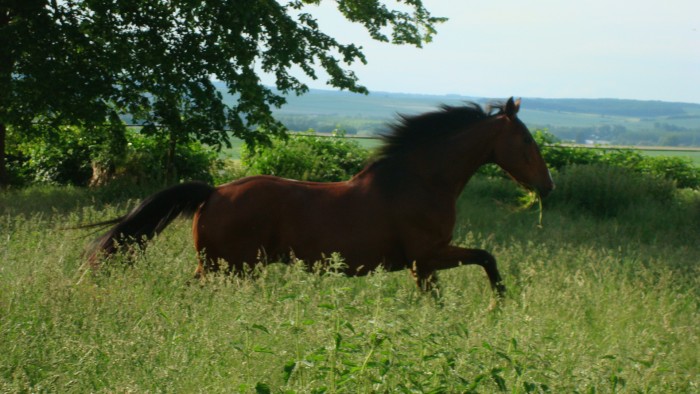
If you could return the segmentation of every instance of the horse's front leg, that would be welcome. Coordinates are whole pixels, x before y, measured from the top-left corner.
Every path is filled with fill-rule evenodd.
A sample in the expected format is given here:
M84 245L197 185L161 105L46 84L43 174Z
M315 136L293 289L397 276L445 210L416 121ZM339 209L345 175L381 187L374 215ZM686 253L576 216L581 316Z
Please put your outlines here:
M491 288L496 292L499 297L503 297L505 293L505 287L497 267L495 258L487 251L479 249L469 249L452 246L447 246L444 248L436 251L413 264L412 273L416 279L417 283L423 290L429 290L424 287L428 285L434 287L436 283L435 271L445 269L457 267L461 264L467 265L472 264L480 265L485 270L490 282Z

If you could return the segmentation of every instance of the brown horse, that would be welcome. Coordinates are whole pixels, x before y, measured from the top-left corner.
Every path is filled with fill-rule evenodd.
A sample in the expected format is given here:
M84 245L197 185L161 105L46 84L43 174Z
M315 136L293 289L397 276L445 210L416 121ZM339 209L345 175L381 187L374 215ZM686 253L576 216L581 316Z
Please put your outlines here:
M333 183L302 182L269 176L252 176L216 187L198 182L183 183L164 190L148 198L129 214L102 224L116 224L99 241L90 259L95 265L97 260L133 243L141 245L163 229L179 214L194 214L193 233L195 247L200 257L196 273L198 277L227 265L229 271L240 272L246 264L253 265L270 261L283 261L291 255L306 262L320 261L337 251L345 260L347 275L364 275L381 265L388 271L409 268L421 289L428 290L436 283L435 271L465 264L476 264L484 267L492 288L501 295L505 290L493 256L485 250L462 248L450 245L456 218L456 201L469 179L480 166L486 163L496 163L520 184L545 196L555 187L546 165L526 126L517 118L520 102L511 98L503 105L486 110L475 104L458 107L443 106L441 110L412 117L403 116L384 137L385 143L375 160L349 181Z

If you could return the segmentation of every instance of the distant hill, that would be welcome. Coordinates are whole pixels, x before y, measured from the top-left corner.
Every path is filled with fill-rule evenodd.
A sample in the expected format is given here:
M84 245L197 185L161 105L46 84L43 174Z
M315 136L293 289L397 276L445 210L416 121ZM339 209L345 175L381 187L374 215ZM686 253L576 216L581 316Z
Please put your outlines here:
M531 129L547 129L561 139L581 143L609 143L631 145L693 146L700 146L700 104L612 99L559 99L523 98L520 116ZM484 98L450 95L440 96L375 92L366 96L345 92L313 90L301 97L289 97L287 105L276 111L276 115L291 129L298 130L314 129L318 131L330 131L337 128L345 129L348 133L367 134L376 134L384 129L387 122L393 121L398 113L407 114L419 113L433 110L442 104L459 105L467 101L473 101L484 104L490 100Z
M535 110L589 114L643 118L664 117L688 115L687 110L689 106L696 106L696 112L700 109L700 105L655 101L645 101L614 99L549 99L529 98L526 99L528 107Z
M523 98L520 117L532 129L545 128L562 139L581 143L588 142L636 145L700 146L700 104L614 99L563 99ZM365 95L329 90L312 90L305 95L288 97L288 103L280 109L274 110L275 115L291 130L302 130L313 129L320 132L327 132L336 129L344 129L350 134L372 135L382 131L388 123L396 119L397 114L415 114L433 110L443 104L458 105L471 100L485 105L490 99L455 95L428 95L375 92ZM229 101L234 99L230 96L224 95Z
M491 99L454 95L428 95L374 92L366 96L347 92L324 90L312 90L305 95L289 97L287 105L277 112L283 114L307 114L326 115L333 114L350 116L358 113L366 117L371 116L391 117L397 112L418 112L432 109L441 104L458 105L468 100L486 104ZM700 104L616 99L563 99L523 98L523 109L551 112L566 112L574 114L587 114L644 118L689 116L700 120Z

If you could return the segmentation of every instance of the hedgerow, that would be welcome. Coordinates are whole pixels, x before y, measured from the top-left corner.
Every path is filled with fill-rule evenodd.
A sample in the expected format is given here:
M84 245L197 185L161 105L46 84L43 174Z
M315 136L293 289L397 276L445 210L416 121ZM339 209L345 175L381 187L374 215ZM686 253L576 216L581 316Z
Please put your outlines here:
M656 157L643 155L637 150L613 148L608 149L602 148L595 149L569 146L559 143L556 138L546 131L538 130L533 136L540 146L542 154L550 169L560 171L567 167L575 165L603 165L623 168L633 172L662 178L673 181L680 188L700 188L700 170L694 166L690 159L679 157Z
M101 185L115 181L132 184L163 183L166 161L167 142L154 137L142 134L136 130L123 130L122 134L116 133L102 133L77 127L61 127L55 130L47 131L39 130L36 136L22 136L10 134L16 140L8 156L8 170L13 185L24 186L35 184L86 186L90 184ZM216 159L216 154L210 149L198 142L181 143L176 147L174 164L176 176L180 179L196 179L206 181L212 181L210 170ZM105 135L112 139L106 139Z
M272 175L299 180L332 182L347 180L360 171L365 165L369 157L369 152L353 140L343 138L342 132L334 133L332 137L317 135L310 130L312 134L292 136L285 138L273 139L269 145L244 146L241 157L243 164L249 168L255 173Z

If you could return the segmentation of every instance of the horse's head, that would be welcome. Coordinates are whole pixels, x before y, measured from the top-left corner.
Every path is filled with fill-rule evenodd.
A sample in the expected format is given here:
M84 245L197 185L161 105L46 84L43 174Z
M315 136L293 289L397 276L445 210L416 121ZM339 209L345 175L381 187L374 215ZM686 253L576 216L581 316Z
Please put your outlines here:
M520 100L514 101L512 96L504 106L503 111L499 118L503 125L494 145L493 161L502 168L516 181L527 188L536 190L542 198L548 195L555 187L549 171L531 134L523 122L518 119L517 115L520 105Z

